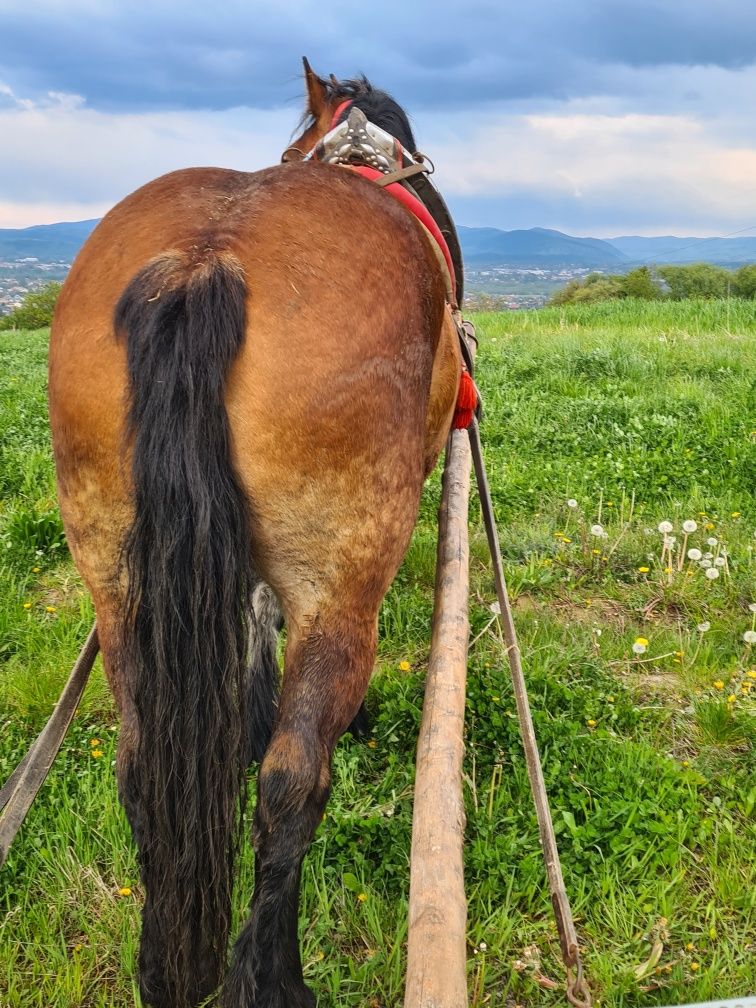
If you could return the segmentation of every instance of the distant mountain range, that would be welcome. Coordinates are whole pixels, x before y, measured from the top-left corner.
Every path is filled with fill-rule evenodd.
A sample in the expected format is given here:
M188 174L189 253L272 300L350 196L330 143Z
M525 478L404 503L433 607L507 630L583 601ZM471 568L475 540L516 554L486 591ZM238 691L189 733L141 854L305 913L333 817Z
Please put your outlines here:
M99 221L95 220L38 225L22 229L0 229L0 260L4 261L35 257L42 262L72 262L82 245Z
M466 266L474 268L512 266L550 269L572 267L624 271L638 265L658 263L686 263L704 261L733 266L756 261L756 237L726 238L690 238L671 236L652 238L629 236L606 240L570 236L555 230L541 228L507 231L491 228L459 227L459 234ZM0 229L0 261L13 261L34 257L43 262L70 262L99 221L86 221L42 225L21 229Z

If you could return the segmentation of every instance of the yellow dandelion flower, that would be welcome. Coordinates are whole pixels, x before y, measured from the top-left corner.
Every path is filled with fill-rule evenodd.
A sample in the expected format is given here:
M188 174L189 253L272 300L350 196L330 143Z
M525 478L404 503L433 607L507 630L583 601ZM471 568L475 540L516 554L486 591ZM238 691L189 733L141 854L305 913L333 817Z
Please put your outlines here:
M103 751L100 749L92 749L91 752L91 756L95 758L98 758L103 756Z
M35 566L32 568L32 572L36 573L40 572L41 568L39 566Z
M727 702L733 705L736 701L736 695L734 694L729 694L727 698Z
M612 501L606 501L605 504L606 507L612 507L614 506L614 502Z
M639 637L635 639L635 644L645 647L647 647L649 643L648 639L644 637Z
M670 567L666 567L665 569L664 567L664 573L670 574L674 570Z
M640 566L637 570L641 573L648 573L651 569L647 566Z
M410 662L406 660L402 660L399 664L399 670L404 671L404 672L409 671L411 667Z
M597 725L597 721L594 719L590 718L586 720L586 724L590 727L594 727Z
M367 894L363 892L360 892L357 896L358 902L362 903L366 902L368 898Z
M691 962L690 967L691 971L696 971L700 969L700 964L697 962Z
M714 524L711 522L707 522L704 526L705 530L710 531L714 529Z
M684 657L684 652L682 651L676 651L675 654L676 657L680 658Z
M571 543L572 541L569 537L563 536L562 538L562 542L565 543Z
M27 602L23 603L23 608L27 610L31 608L32 607L32 603L30 602Z
M747 672L747 676L752 679L756 679L756 670L752 669Z
M597 549L593 549L592 552L592 554L597 556L601 554L600 553L601 551Z
M609 558L607 557L609 556L602 556L601 559L602 561L607 562Z
M614 703L615 701L615 697L613 696L609 696L606 698L608 703Z
M98 747L102 744L100 739L95 738L91 739L89 744L94 748Z
M128 886L123 886L118 889L118 895L122 897L127 897L132 895L132 889Z
M741 514L739 511L735 511L731 513L731 517L733 518L737 518L741 516Z
M682 766L685 767L689 766L689 761L687 760L682 760L681 763ZM692 949L692 944L691 947Z
M58 610L57 609L54 605L49 605L45 607L45 611L49 613L54 613Z
M694 950L695 946L693 942L689 942L685 945L686 950L690 951Z
M371 739L367 742L367 746L372 749L376 749L377 743L375 739Z
M713 687L718 690L722 690L724 687L724 683L723 681L718 679L713 682Z

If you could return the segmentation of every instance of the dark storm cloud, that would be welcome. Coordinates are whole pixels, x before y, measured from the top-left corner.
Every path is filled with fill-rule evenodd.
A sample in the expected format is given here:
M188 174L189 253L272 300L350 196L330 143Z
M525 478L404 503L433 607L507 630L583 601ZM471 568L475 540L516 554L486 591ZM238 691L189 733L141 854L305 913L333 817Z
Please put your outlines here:
M43 0L35 4L5 3L0 18L0 78L20 92L33 94L53 90L83 95L90 107L102 109L272 107L298 98L301 93L299 58L307 53L318 72L348 76L361 70L413 107L461 106L495 100L565 99L621 90L626 80L617 68L706 65L736 68L756 61L756 5L738 0L719 0L716 6L696 0L585 0L581 3L545 0L516 7L499 2L410 4L407 0L390 0L362 7L349 3L213 3L200 7L159 0L148 5L73 1L64 5Z

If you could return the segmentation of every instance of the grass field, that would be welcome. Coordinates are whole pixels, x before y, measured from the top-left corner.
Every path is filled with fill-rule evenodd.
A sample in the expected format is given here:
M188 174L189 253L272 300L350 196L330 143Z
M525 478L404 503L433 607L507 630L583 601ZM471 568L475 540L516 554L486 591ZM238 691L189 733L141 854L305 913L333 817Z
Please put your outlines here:
M756 647L748 642L756 621L756 303L616 303L478 317L480 382L485 398L483 434L536 725L571 897L595 999L605 1007L663 1005L744 995L756 991ZM369 697L374 735L367 744L344 739L336 750L333 798L304 867L301 924L305 973L323 1008L392 1008L401 1004L414 750L429 642L439 473L429 480L413 545L382 609L379 659ZM112 766L117 728L98 666L74 725L0 880L0 1005L4 1008L120 1008L137 1004L135 973L140 893L134 850L116 797ZM492 621L493 585L476 503L471 506L472 595L465 784L467 811L466 873L469 897L469 992L472 1006L549 1006L563 1003L558 952L504 657ZM93 617L67 553L55 502L45 403L46 332L0 336L0 565L0 779L9 773L49 713ZM235 900L240 915L251 890L251 858L246 855ZM675 542L667 549L658 524L671 521Z

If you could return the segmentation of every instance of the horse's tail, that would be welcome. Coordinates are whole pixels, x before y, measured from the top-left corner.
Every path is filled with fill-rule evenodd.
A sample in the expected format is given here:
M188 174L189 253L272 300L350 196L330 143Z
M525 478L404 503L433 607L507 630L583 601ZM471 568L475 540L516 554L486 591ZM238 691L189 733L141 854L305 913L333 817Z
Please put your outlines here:
M131 450L135 516L125 544L128 595L124 651L139 733L134 756L120 784L139 848L142 877L146 892L140 960L142 996L150 1004L189 1008L210 994L221 978L226 960L235 856L244 788L243 704L250 592L253 576L247 499L231 464L230 431L224 403L225 378L243 340L245 328L245 282L241 266L230 253L207 253L199 264L176 251L153 260L130 282L115 310L116 331L126 342L130 400L127 431Z

